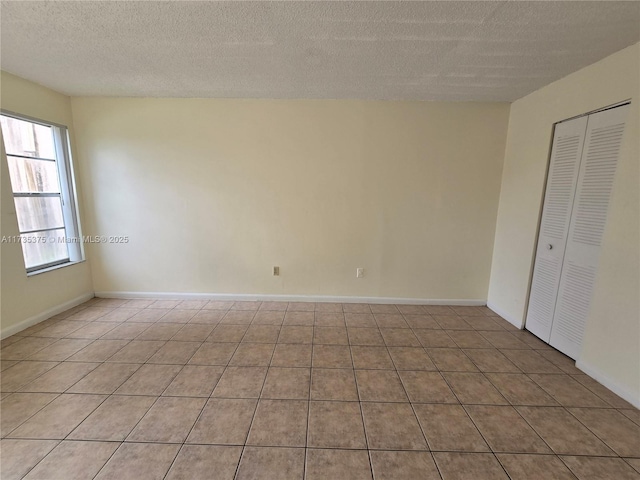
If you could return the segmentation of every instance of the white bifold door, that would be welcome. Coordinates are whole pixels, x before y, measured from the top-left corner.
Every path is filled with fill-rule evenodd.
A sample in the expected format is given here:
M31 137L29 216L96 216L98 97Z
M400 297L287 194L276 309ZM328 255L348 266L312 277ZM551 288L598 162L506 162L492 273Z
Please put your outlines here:
M595 279L599 255L627 113L628 104L556 124L553 141L526 321L526 329L575 360L580 352Z

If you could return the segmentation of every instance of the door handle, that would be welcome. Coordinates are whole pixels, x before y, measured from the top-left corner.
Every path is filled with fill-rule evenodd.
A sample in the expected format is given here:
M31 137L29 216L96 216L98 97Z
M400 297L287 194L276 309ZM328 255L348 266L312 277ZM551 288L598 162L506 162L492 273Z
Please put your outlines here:
M548 250L552 250L553 249L553 245L552 244L548 244L547 247Z

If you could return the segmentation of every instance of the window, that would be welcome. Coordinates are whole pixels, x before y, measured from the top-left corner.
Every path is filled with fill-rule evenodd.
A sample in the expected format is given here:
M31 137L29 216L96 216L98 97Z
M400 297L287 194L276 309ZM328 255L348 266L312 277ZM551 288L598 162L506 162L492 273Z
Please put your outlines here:
M0 117L0 122L6 153L18 222L20 237L12 240L21 242L27 273L32 273L49 268L82 260L82 254L76 210L67 128L3 113Z

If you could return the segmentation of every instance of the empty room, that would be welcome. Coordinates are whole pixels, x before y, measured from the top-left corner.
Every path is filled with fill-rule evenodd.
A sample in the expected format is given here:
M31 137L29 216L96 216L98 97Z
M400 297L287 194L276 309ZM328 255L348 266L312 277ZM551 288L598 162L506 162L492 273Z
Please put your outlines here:
M0 478L4 480L640 480L640 1L603 1L4 1L0 1L1 262Z

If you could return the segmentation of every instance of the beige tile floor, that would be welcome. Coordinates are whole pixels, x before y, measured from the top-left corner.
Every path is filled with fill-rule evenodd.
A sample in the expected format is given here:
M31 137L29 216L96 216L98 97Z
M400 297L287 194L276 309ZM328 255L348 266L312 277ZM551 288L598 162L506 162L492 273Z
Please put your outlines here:
M294 479L474 479L640 479L640 412L574 367L572 361L525 331L519 331L485 307L464 307L311 303L121 300L95 299L1 341L1 479L14 479Z

